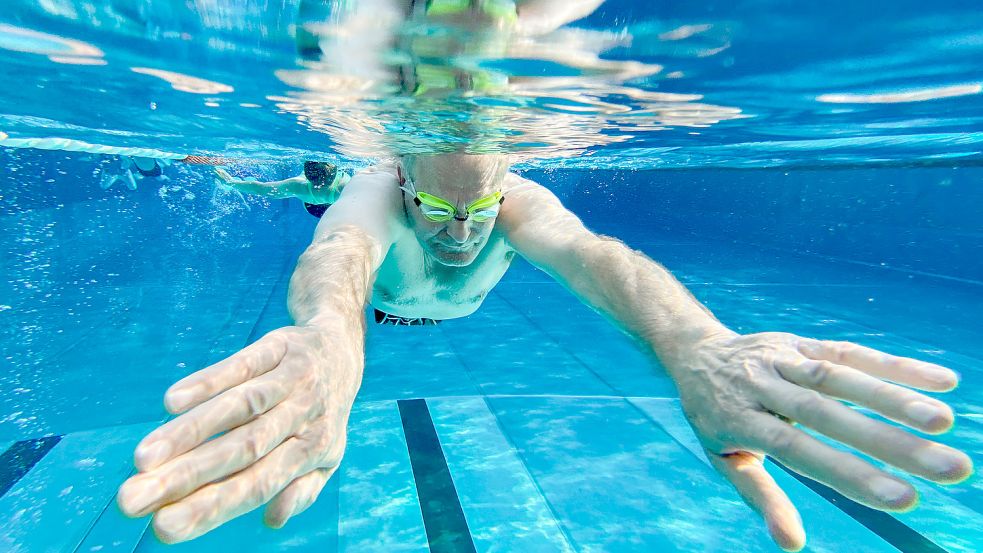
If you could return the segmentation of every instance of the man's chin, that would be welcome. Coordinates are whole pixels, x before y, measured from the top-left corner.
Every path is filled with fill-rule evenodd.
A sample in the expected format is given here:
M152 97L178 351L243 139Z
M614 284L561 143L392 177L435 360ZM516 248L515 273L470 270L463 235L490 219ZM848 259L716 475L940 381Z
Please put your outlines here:
M461 250L446 248L438 245L431 248L431 256L438 262L443 265L457 267L461 267L469 265L476 259L479 248L473 246L469 248Z

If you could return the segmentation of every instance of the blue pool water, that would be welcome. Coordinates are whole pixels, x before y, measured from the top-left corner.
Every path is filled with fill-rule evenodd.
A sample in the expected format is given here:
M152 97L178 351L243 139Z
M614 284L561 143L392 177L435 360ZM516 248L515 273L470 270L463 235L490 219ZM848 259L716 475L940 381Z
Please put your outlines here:
M127 519L115 507L115 492L132 471L135 443L167 418L160 398L171 383L236 351L290 321L285 302L288 278L316 223L295 200L266 200L217 189L209 167L175 163L158 179L101 189L102 177L119 172L119 158L101 151L226 155L237 172L264 178L289 177L303 158L329 159L356 168L362 142L321 127L373 112L364 105L330 113L289 105L309 91L277 71L301 68L290 35L297 2L150 3L134 9L118 2L13 2L0 19L0 66L14 84L0 92L0 486L0 551L775 551L764 525L708 463L681 412L672 381L625 337L541 272L519 260L475 315L427 328L369 326L363 384L351 416L346 459L313 506L277 532L264 527L257 510L189 543L165 547L148 528L149 518ZM668 267L723 323L740 332L780 330L826 339L847 340L948 366L961 373L964 385L943 397L957 412L955 429L938 439L983 460L983 208L983 168L979 167L981 15L972 3L900 3L892 10L848 4L791 9L774 2L705 3L697 7L615 1L578 24L586 30L631 30L636 41L604 57L666 66L683 77L644 77L616 85L573 84L577 92L511 108L539 115L515 127L541 139L536 117L561 121L556 105L576 95L583 115L564 120L566 143L498 144L523 156L518 171L550 187L593 230L618 237ZM887 515L864 510L769 461L768 469L801 510L812 552L983 551L983 483L978 476L953 487L915 481L923 500L913 512ZM234 88L187 92L131 67L149 67L192 75ZM688 101L715 120L684 121ZM703 96L698 100L644 97L653 92ZM573 156L567 145L588 144Z

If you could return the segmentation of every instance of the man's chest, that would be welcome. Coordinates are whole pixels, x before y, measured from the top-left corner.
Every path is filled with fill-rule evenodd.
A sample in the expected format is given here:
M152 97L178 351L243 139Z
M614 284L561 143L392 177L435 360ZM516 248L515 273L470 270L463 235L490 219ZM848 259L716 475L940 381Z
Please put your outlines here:
M474 312L481 304L488 293L500 280L509 266L514 254L505 244L503 240L488 243L481 254L472 264L465 267L450 267L428 262L419 248L394 246L379 271L374 284L371 303L375 308L390 314L410 318L420 317L438 319L446 319L466 316Z

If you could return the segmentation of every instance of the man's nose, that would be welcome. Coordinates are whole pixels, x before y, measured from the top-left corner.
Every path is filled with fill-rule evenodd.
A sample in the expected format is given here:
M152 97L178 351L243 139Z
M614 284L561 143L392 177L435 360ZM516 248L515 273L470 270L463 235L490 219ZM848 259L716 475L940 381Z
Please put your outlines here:
M448 235L459 244L467 243L470 233L470 228L469 221L465 220L460 220L455 218L448 223L447 230Z

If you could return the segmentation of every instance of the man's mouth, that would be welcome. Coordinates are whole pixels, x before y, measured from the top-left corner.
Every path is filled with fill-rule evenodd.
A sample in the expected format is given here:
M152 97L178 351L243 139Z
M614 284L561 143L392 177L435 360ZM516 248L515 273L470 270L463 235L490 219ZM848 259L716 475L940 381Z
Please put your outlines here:
M455 245L449 245L441 243L437 243L441 248L447 250L457 252L465 251L471 248L472 246L471 244Z

